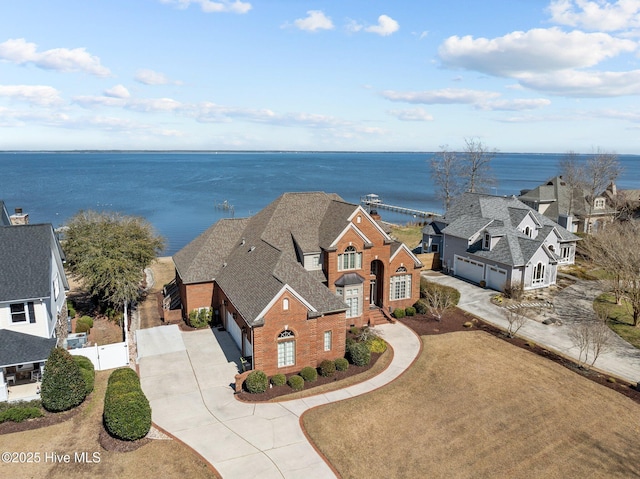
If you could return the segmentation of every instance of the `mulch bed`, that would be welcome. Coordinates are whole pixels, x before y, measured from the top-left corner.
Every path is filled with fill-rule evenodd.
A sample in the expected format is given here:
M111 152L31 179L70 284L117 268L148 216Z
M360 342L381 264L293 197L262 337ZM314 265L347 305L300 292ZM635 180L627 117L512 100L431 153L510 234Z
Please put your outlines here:
M7 421L0 424L0 435L8 434L50 426L63 422L77 415L83 406L82 405L69 411L58 413L53 413L45 411L43 417L26 420L22 422L17 422Z
M134 451L152 441L150 440L152 439L144 438L134 441L123 441L110 436L106 429L102 428L99 434L99 443L106 451L121 452L129 452Z
M357 366L350 363L347 371L336 371L335 375L330 377L324 377L318 374L317 380L312 383L305 383L305 391L330 383L331 383L357 375L366 371L373 367L382 354L372 353L370 363L365 366ZM263 393L253 394L244 390L235 395L237 399L248 402L265 402L283 396L295 393L289 385L286 384L282 386L273 386L269 388ZM287 375L287 377L291 376L292 374Z
M509 338L504 331L477 318L472 315L457 308L453 308L440 322L427 315L418 315L411 317L406 317L400 320L404 324L412 329L420 336L427 335L442 334L450 332L482 330L513 345L530 351L565 367L586 378L616 391L626 396L640 404L640 394L635 385L616 378L613 383L611 376L604 375L596 371L581 368L572 360L552 352L521 338ZM465 327L464 323L473 322L473 327Z

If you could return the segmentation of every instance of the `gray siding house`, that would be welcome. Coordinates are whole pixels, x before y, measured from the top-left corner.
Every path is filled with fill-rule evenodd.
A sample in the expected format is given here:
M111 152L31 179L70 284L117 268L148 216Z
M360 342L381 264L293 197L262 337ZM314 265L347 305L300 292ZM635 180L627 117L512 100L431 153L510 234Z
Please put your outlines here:
M547 287L556 283L557 266L565 264L573 264L578 237L548 218L529 207L514 197L503 197L473 193L465 193L454 201L444 217L434 221L423 229L423 245L431 252L439 252L444 270L474 283L483 284L492 289L502 291L506 285L522 284L525 290Z

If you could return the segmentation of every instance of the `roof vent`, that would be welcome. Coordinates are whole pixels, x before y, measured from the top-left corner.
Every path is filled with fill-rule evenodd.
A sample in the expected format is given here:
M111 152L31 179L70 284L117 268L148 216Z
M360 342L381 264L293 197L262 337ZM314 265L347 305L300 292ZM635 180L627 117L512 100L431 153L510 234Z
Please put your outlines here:
M222 265L223 269L224 268L227 266L227 262L224 262Z
M244 245L245 243L245 238L242 238L241 243L241 245Z
M255 250L255 246L251 246L249 250L249 252L251 252Z

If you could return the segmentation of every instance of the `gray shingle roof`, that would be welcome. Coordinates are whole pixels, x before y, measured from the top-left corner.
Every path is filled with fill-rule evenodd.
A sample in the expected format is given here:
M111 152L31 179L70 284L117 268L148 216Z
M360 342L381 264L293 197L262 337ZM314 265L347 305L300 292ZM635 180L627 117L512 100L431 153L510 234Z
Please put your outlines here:
M10 366L20 364L38 362L43 361L47 359L51 350L56 346L57 338L44 338L28 334L21 333L4 329L0 331L0 367Z
M346 310L346 305L320 282L324 275L308 271L298 262L296 246L304 253L316 253L327 247L348 224L348 218L356 209L357 205L346 203L337 195L318 192L306 193L285 193L251 218L239 220L224 220L215 224L174 256L174 263L184 283L208 282L215 278L218 284L241 315L252 325L260 324L262 320L259 315L286 283L297 292L319 312Z
M0 201L0 226L7 226L11 224L9 215L5 205L3 201L1 199Z
M51 293L51 264L52 248L58 250L58 246L51 224L35 224L30 225L0 226L0 290L0 301L10 301L49 297Z

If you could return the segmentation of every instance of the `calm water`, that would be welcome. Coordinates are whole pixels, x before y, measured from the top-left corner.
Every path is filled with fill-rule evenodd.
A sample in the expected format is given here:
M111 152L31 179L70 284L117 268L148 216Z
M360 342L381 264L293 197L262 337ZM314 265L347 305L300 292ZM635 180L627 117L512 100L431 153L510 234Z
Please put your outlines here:
M377 193L388 203L429 211L441 212L441 204L435 197L426 165L431 153L283 153L261 152L239 153L141 152L43 153L0 153L0 195L11 214L15 207L22 207L32 222L51 222L56 228L81 209L109 210L143 216L167 239L168 246L165 254L173 254L218 219L231 216L230 212L216 209L216 204L225 201L234 206L234 217L251 216L285 191L316 191L335 192L348 201L358 203L361 195ZM503 195L518 194L521 189L532 188L556 174L558 162L562 154L517 154L501 153L492 162L492 171L498 182L491 192ZM640 189L640 155L624 155L619 158L624 170L618 182L618 187ZM410 221L412 217L380 211L384 220L403 223Z

